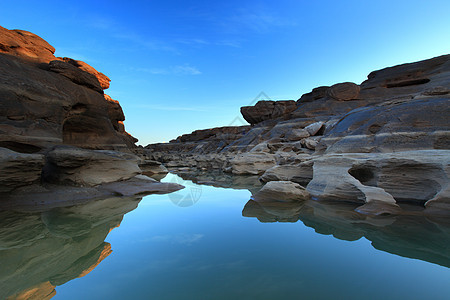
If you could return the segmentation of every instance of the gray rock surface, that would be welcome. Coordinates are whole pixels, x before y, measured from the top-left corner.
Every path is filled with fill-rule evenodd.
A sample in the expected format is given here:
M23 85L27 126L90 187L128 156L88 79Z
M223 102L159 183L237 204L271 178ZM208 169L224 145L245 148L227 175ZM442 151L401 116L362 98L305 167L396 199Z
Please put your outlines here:
M30 154L18 153L8 149L0 147L0 193L4 193L9 192L19 187L39 183L41 178L41 173L45 162L43 154Z
M309 194L305 188L298 184L290 181L272 181L267 183L262 187L260 191L253 196L254 200L258 202L290 202L303 201L309 199Z
M347 82L334 85L319 87L304 95L297 101L295 110L284 111L281 115L274 115L273 110L277 105L277 101L261 101L254 106L241 108L242 116L253 126L233 137L229 135L224 139L203 138L184 140L180 138L168 144L148 145L145 151L156 160L181 168L185 166L227 171L237 174L259 174L263 182L287 180L308 185L308 189L314 197L368 204L359 210L372 214L377 210L393 213L398 210L397 202L407 202L426 206L428 212L448 211L449 195L449 178L444 164L448 161L450 146L450 54L431 59L387 68L370 73L367 80L359 85ZM370 182L357 176L367 176L371 171L373 176ZM203 137L213 133L216 129L202 131ZM279 101L279 107L286 106L287 102ZM306 164L303 154L309 157Z
M141 171L138 165L139 157L131 154L108 150L90 150L65 146L59 146L50 151L47 155L47 163L44 172L44 179L48 182L53 183L83 186L94 186L99 184L129 179L141 173Z

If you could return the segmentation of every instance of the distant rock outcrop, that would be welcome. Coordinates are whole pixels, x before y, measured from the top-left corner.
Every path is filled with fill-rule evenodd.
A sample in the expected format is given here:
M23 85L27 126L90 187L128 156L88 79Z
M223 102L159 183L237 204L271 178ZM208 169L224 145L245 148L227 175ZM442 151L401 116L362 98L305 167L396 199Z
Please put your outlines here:
M367 80L360 85L348 82L316 88L301 97L293 107L292 101L260 101L256 105L241 108L242 115L253 127L245 129L245 134L233 138L229 136L224 140L207 138L196 140L194 144L179 138L167 144L150 145L146 147L148 155L175 169L184 167L209 169L213 168L236 174L260 174L261 182L290 181L304 185L314 198L338 201L352 201L363 205L358 211L364 213L392 213L400 208L397 204L404 201L426 206L427 213L450 212L450 198L448 192L450 177L446 169L450 160L450 54L430 59L392 67L370 73ZM203 130L202 134L207 137L211 131Z

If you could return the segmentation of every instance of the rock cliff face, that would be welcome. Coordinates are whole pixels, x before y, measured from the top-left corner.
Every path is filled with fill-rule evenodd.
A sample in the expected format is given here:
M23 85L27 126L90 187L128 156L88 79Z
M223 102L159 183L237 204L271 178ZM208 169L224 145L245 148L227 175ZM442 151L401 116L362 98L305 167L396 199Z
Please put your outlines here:
M0 146L16 151L30 153L35 152L53 145L63 144L92 149L109 149L124 150L134 147L135 139L125 132L122 122L125 118L118 102L105 95L103 90L109 87L110 79L87 64L83 62L67 58L58 58L53 55L55 49L39 37L31 33L18 30L10 30L0 27L0 96L2 100L0 106Z
M155 189L155 183L143 178L132 179L142 172L138 164L148 165L144 158L135 156L137 149L134 143L138 141L126 132L123 123L125 116L119 103L103 92L109 87L110 79L84 62L68 58L55 57L53 47L37 35L23 30L10 30L0 27L0 195L2 202L12 204L12 199L17 199L28 193L31 201L34 195L51 195L52 191L58 192L66 200L80 200L80 195L84 195L86 199L93 195L106 196L112 193L123 193L128 194L131 190L124 185L111 188L107 192L103 187L99 190L96 186L117 181L132 180L135 193L167 191L181 187L161 184ZM53 186L73 185L72 192L64 196L60 187ZM163 168L153 168L152 173L165 172ZM141 189L136 187L141 183Z
M450 61L450 54L430 59L392 67L370 73L367 80L360 84L346 82L327 87L319 87L304 95L293 105L293 101L260 101L255 106L241 108L242 116L253 126L218 128L203 131L200 137L195 133L183 136L169 143L146 146L148 155L172 168L185 171L186 167L204 170L216 169L237 174L259 175L262 182L289 181L303 185L313 198L355 202L363 205L357 210L364 213L396 213L399 202L408 202L425 205L429 213L450 213L449 177L448 168L450 164Z

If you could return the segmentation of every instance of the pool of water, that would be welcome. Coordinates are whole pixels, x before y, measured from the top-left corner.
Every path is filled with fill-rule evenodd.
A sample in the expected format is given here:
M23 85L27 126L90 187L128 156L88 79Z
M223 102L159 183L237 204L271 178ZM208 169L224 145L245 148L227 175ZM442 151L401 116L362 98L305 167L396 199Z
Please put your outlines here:
M183 182L187 189L168 195L152 195L142 198L112 198L70 208L62 208L40 213L22 213L0 212L0 298L26 296L42 299L377 299L450 299L450 225L443 220L432 220L417 216L370 218L355 213L350 207L316 203L302 204L272 204L262 205L250 200L251 194L247 189L228 189L194 184L189 181L183 181L175 175L169 175L162 181Z

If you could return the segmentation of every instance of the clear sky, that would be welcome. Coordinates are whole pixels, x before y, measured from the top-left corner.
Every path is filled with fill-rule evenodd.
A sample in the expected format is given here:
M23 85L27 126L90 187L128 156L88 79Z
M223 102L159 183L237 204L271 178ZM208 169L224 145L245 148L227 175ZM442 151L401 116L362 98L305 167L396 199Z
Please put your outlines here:
M167 141L194 130L229 125L240 116L239 108L251 103L261 91L273 100L296 99L314 87L348 81L361 83L370 71L402 63L410 62L450 53L450 0L328 1L314 0L243 1L192 1L188 0L144 1L129 0L125 1L30 1L1 1L0 25L9 29L23 29L38 34L55 47L57 56L66 56L85 61L112 79L111 88L105 92L121 102L126 116L126 130L141 140L140 144ZM243 125L239 120L232 125Z

